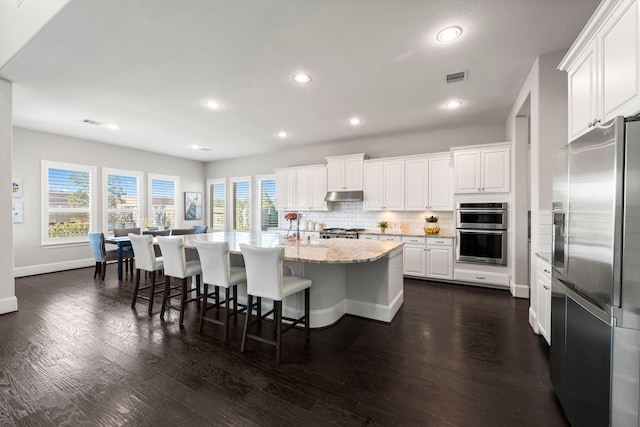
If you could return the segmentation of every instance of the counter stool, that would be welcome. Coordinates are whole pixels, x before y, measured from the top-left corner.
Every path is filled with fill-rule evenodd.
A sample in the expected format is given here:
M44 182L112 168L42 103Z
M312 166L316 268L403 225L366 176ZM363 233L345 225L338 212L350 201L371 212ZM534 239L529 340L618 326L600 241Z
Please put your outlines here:
M183 241L181 236L170 237L164 237L158 236L157 240L162 253L165 273L165 283L161 314L161 319L164 319L164 314L170 299L179 296L181 297L180 306L179 308L180 312L179 325L183 326L184 314L187 303L196 301L199 307L200 301L198 296L188 299L188 293L195 291L199 294L200 277L202 269L199 260L186 260L185 250ZM181 279L181 292L170 295L171 283L171 277ZM191 289L187 289L187 279L191 276L196 276L196 287Z
M202 280L204 289L200 320L200 332L204 331L204 321L225 326L224 340L228 341L229 325L229 319L231 315L231 301L233 301L233 315L238 314L237 291L237 284L246 283L246 273L244 267L230 267L230 259L229 246L227 242L216 242L194 241L196 247L198 252L202 269ZM225 307L225 312L224 321L206 317L206 312L211 309L219 309L222 303ZM220 302L219 297L219 287L225 288L225 298L224 302ZM215 297L215 303L210 306L208 304L208 299L211 295ZM215 286L213 292L209 294L209 285ZM233 297L230 296L231 292L233 292Z
M309 341L309 313L310 309L309 298L312 281L309 279L283 274L284 247L270 248L261 248L248 245L240 244L240 248L245 261L247 280L247 310L241 347L241 352L244 352L246 338L257 340L272 345L276 346L276 364L280 363L281 343L281 335L299 323L304 323L306 343ZM304 290L305 308L303 317L295 319L282 316L282 301L285 297ZM270 340L257 335L249 334L248 329L253 323L259 323L272 312L274 316L274 325L276 340ZM273 300L273 309L263 315L258 314L256 322L251 323L251 316L253 309L253 296L259 299L266 298ZM282 328L282 319L292 322L283 332Z
M156 282L156 274L163 269L163 257L156 257L153 242L153 236L149 235L142 235L131 233L127 235L129 236L136 261L136 278L131 307L135 308L138 297L149 301L148 310L148 314L152 315L153 304L155 295L164 291L164 289L155 290L158 285L163 285L165 282ZM151 284L140 287L141 270L151 273ZM149 288L149 294L146 296L138 293ZM145 284L147 278L145 273Z

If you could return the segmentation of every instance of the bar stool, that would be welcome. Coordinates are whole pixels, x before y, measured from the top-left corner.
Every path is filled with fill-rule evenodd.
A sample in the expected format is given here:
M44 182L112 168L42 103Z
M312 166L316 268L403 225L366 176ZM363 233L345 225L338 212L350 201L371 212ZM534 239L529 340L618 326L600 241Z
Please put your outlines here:
M127 234L131 242L132 249L136 258L136 278L135 285L131 307L135 308L138 297L149 301L148 310L148 314L152 315L153 304L155 295L164 291L164 289L156 290L156 286L165 284L162 282L156 282L156 274L163 269L163 257L156 257L153 242L153 236L149 235L142 235L131 233ZM140 287L141 270L151 273L151 284ZM138 292L145 290L150 288L148 296L143 295ZM145 275L145 284L146 282L146 273Z
M199 293L200 277L202 269L199 260L193 260L187 261L185 253L184 243L181 236L169 237L164 237L158 236L157 240L162 253L165 273L165 283L162 307L161 312L161 319L164 319L164 314L170 299L179 296L181 297L179 310L180 310L179 326L183 325L185 307L187 303L196 301L199 307L200 301L198 296L188 299L188 293L195 291ZM171 277L181 279L181 292L170 295L171 281ZM196 288L187 289L187 277L196 276ZM169 307L177 308L174 305Z
M204 321L225 326L224 340L227 341L229 332L229 320L231 313L231 301L233 301L233 315L238 314L237 291L237 284L246 283L246 273L244 267L230 267L230 259L229 246L227 242L216 242L194 241L196 247L198 252L202 268L202 280L204 289L200 320L200 332L204 331ZM225 306L225 314L224 321L206 317L206 312L211 309L219 309L223 302ZM219 299L219 287L225 288L225 300L221 303ZM211 295L215 297L215 304L208 306L208 299ZM215 286L214 292L209 293L209 285ZM231 292L233 292L233 297L230 296Z
M276 347L276 364L280 364L281 342L282 334L298 324L303 322L305 330L305 341L309 342L309 298L312 281L309 279L283 274L284 247L262 248L241 244L239 245L245 261L247 280L247 310L241 347L243 353L247 337ZM255 323L259 323L273 312L276 341L248 333L248 329L251 324L251 316L253 309L253 296L259 299L266 298L273 300L273 309L263 315L258 314L258 319ZM294 294L304 290L305 307L303 316L297 319L282 316L282 300L286 297ZM292 322L283 332L282 328L282 319Z

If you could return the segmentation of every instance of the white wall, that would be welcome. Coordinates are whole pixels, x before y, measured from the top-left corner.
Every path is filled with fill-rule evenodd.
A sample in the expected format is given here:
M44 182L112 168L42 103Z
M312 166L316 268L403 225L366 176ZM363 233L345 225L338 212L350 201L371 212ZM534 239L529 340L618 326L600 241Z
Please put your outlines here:
M0 68L16 53L54 16L71 0L48 0L44 1L28 0L24 0L18 8L17 4L17 0L5 0L0 3Z
M13 249L9 243L13 241L12 220L12 193L11 189L12 169L12 84L5 80L0 79L0 227L5 243L0 249L0 314L17 311L17 301L15 295L15 290L13 268Z
M365 152L372 158L378 158L448 151L452 146L459 146L498 142L504 141L505 128L503 123L495 123L482 126L468 127L463 127L426 132L408 133L376 137L370 137L332 143L310 145L297 147L289 146L275 153L264 155L212 162L207 164L206 174L208 179L273 173L274 168L319 164L326 163L325 157ZM465 113L460 111L461 116Z
M74 138L20 128L14 128L13 143L14 156L13 171L14 176L23 177L24 197L24 223L13 225L16 276L76 267L93 263L93 257L89 245L41 247L41 160L48 160L97 166L98 191L97 200L102 201L101 187L102 167L114 168L146 172L143 183L146 192L147 173L153 173L180 176L180 185L178 192L178 209L177 227L189 228L193 225L204 224L206 221L184 221L183 191L205 192L205 164L200 162ZM99 201L97 219L102 225L102 206ZM147 216L146 200L143 206L143 216Z

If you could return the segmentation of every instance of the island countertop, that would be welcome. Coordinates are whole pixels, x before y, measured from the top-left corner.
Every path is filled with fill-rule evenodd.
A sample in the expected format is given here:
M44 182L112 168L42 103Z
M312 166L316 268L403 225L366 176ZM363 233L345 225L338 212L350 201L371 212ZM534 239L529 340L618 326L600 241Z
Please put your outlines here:
M284 247L284 255L286 260L314 263L329 264L345 264L371 262L382 258L402 246L402 242L349 239L323 239L315 238L298 240L285 238L272 233L232 232L214 232L181 236L185 242L185 247L193 247L193 241L228 242L231 253L241 253L239 244L244 244L266 248Z

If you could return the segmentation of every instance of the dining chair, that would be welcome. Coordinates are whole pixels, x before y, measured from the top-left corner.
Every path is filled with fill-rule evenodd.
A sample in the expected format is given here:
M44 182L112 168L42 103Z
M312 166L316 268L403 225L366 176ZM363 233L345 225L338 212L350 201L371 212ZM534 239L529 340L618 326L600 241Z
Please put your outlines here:
M98 274L101 280L105 280L106 270L106 265L108 261L115 261L118 257L118 253L117 249L107 250L106 251L104 234L101 232L88 233L88 237L96 263L94 273L94 280Z
M202 234L207 233L208 229L209 228L205 225L195 225L197 226L193 226L193 228L195 232L195 234Z
M283 333L300 323L304 324L306 342L309 342L309 335L310 288L312 284L312 280L291 275L284 275L283 263L284 259L284 247L266 248L257 247L244 244L239 245L244 258L247 278L247 310L241 347L241 352L244 352L247 337L276 347L276 364L280 364L281 344L281 337ZM284 298L299 292L304 291L304 315L297 319L282 316L282 302ZM270 340L260 336L248 333L249 327L255 323L260 324L262 320L273 313L276 340ZM250 322L253 309L253 296L258 298L258 305L262 304L259 299L264 298L273 300L273 309L262 315L258 314L256 322ZM292 322L282 331L282 320Z
M231 301L233 301L233 315L238 314L237 291L237 284L246 283L246 273L244 267L231 267L230 262L230 257L229 246L227 242L215 242L195 241L194 243L198 252L202 269L203 296L200 320L200 332L204 332L204 321L225 326L224 340L227 341L229 332L229 321L231 314ZM225 307L224 322L210 317L206 317L206 312L211 309L219 309L223 303ZM225 288L225 298L224 302L220 302L219 297L219 287ZM215 303L209 306L208 297L215 296ZM213 292L209 293L209 286L214 286ZM233 297L230 296L232 291Z
M126 246L123 246L123 260L125 263L125 273L127 274L130 272L133 276L134 268L134 261L133 250L130 244ZM131 233L133 234L140 235L142 229L138 228L114 228L113 231L114 237L122 237L127 236Z
M154 298L156 294L165 292L163 288L156 290L156 287L165 283L163 282L156 282L157 273L163 269L163 258L156 256L154 249L153 236L130 233L129 236L132 248L136 258L136 276L135 285L131 307L135 308L138 297L149 301L148 308L148 315L152 314ZM145 286L140 287L141 271L142 270L151 274L151 282L147 286L147 276L145 273ZM149 288L148 296L139 293Z
M196 234L195 230L192 228L190 229L171 229L170 234L171 236L186 235L192 234Z
M179 308L180 312L179 325L182 326L184 319L184 314L187 303L196 301L197 305L200 305L199 293L200 277L202 270L199 260L187 260L185 253L184 243L181 237L177 236L158 236L157 239L163 258L163 262L165 273L165 283L161 313L161 319L164 319L165 310L167 306L178 308L169 305L170 298L181 297ZM173 277L181 280L181 291L178 293L170 294L172 276ZM187 289L188 279L190 276L196 276L196 288ZM188 294L195 290L197 294L195 298L188 298Z

